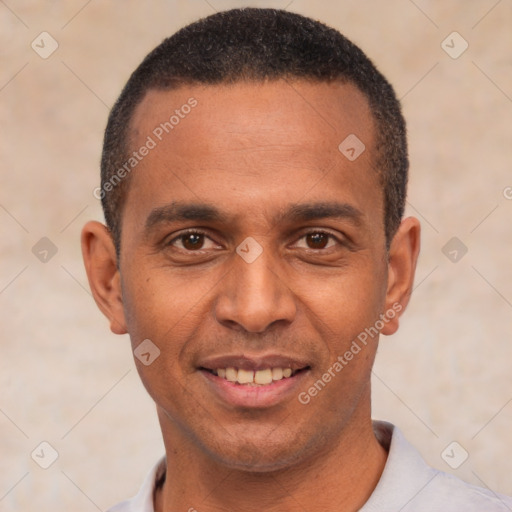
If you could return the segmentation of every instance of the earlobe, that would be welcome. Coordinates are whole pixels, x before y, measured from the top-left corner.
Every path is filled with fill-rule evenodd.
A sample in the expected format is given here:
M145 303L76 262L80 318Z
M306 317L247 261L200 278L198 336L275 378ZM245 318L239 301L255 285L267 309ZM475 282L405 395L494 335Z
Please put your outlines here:
M386 296L386 315L389 319L380 333L388 335L394 334L397 330L399 325L399 318L407 306L412 290L416 266L420 248L420 224L417 218L409 217L402 221L391 243L388 262L388 282Z
M99 308L109 320L111 330L116 334L125 334L127 331L122 299L121 283L114 243L107 227L97 221L90 221L83 227L81 237L82 253L90 287L95 301Z

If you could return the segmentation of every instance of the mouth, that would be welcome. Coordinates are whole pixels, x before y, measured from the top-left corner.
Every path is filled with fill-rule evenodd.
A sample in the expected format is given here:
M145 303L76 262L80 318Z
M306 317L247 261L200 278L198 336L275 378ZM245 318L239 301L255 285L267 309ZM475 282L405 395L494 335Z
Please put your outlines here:
M305 377L311 370L311 366L305 362L292 358L280 356L254 356L242 355L213 358L202 362L197 368L199 372L205 379L210 390L217 399L234 407L255 408L266 408L294 398L299 392L301 383Z
M240 368L230 367L213 369L199 368L210 373L229 382L241 385L254 386L266 386L279 381L293 377L298 373L309 369L309 367L293 370L289 367L284 368L280 367L267 368L254 371Z

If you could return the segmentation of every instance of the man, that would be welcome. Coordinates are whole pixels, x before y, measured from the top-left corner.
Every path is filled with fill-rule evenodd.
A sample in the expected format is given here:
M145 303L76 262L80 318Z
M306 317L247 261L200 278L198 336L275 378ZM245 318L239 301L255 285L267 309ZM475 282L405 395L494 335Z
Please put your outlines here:
M393 89L362 52L335 30L296 14L271 9L242 9L219 13L182 29L150 53L129 80L110 115L103 148L101 197L107 226L91 221L83 228L82 245L90 285L96 301L116 334L129 333L139 374L157 409L167 455L152 470L136 497L111 509L116 512L301 510L314 511L497 511L512 509L512 499L470 485L427 466L394 425L371 421L370 376L380 334L392 335L409 300L420 243L420 226L416 218L403 218L408 166L405 124Z

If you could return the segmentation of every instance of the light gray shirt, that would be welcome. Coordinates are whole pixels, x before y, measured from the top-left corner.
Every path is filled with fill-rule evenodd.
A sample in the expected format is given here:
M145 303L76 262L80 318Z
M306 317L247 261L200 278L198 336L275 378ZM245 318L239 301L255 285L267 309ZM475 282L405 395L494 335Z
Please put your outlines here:
M366 504L361 508L359 512L512 512L512 498L496 493L491 490L471 485L451 475L428 466L419 453L405 438L398 428L386 422L374 421L372 426L379 441L388 451L388 458L379 482ZM147 476L136 496L111 508L106 512L154 512L153 498L155 487L163 478L166 467L165 456L156 465Z

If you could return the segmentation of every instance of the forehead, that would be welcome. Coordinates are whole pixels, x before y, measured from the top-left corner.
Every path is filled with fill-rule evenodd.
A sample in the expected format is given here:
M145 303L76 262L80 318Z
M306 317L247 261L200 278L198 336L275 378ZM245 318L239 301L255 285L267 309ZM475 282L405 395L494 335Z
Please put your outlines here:
M240 83L209 86L186 86L172 91L150 90L135 110L131 125L131 148L136 151L146 145L151 147L132 174L126 205L131 204L141 216L147 216L148 208L180 200L202 201L212 204L216 201L226 210L242 209L263 212L276 206L282 208L288 199L296 205L303 197L309 201L321 198L334 200L345 194L357 203L373 197L375 205L380 209L381 193L376 172L373 168L375 139L373 118L367 101L363 94L352 84L278 80L264 83Z
M248 139L253 135L263 144L279 144L283 142L287 145L299 144L306 150L311 148L315 151L326 149L332 150L332 146L345 135L353 133L370 145L373 140L373 120L367 100L357 87L350 83L277 80L263 83L243 82L210 86L185 86L171 91L149 90L135 110L131 123L132 141L136 143L143 137L151 133L164 144L171 143L189 142L190 132L199 129L198 134L212 128L207 139L201 141L203 147L209 150L208 141L214 141L219 150L257 141ZM160 133L159 126L166 123L173 125L168 132ZM240 136L236 139L219 136L222 132ZM182 151L190 144L181 144ZM197 103L196 107L190 108L191 103Z

